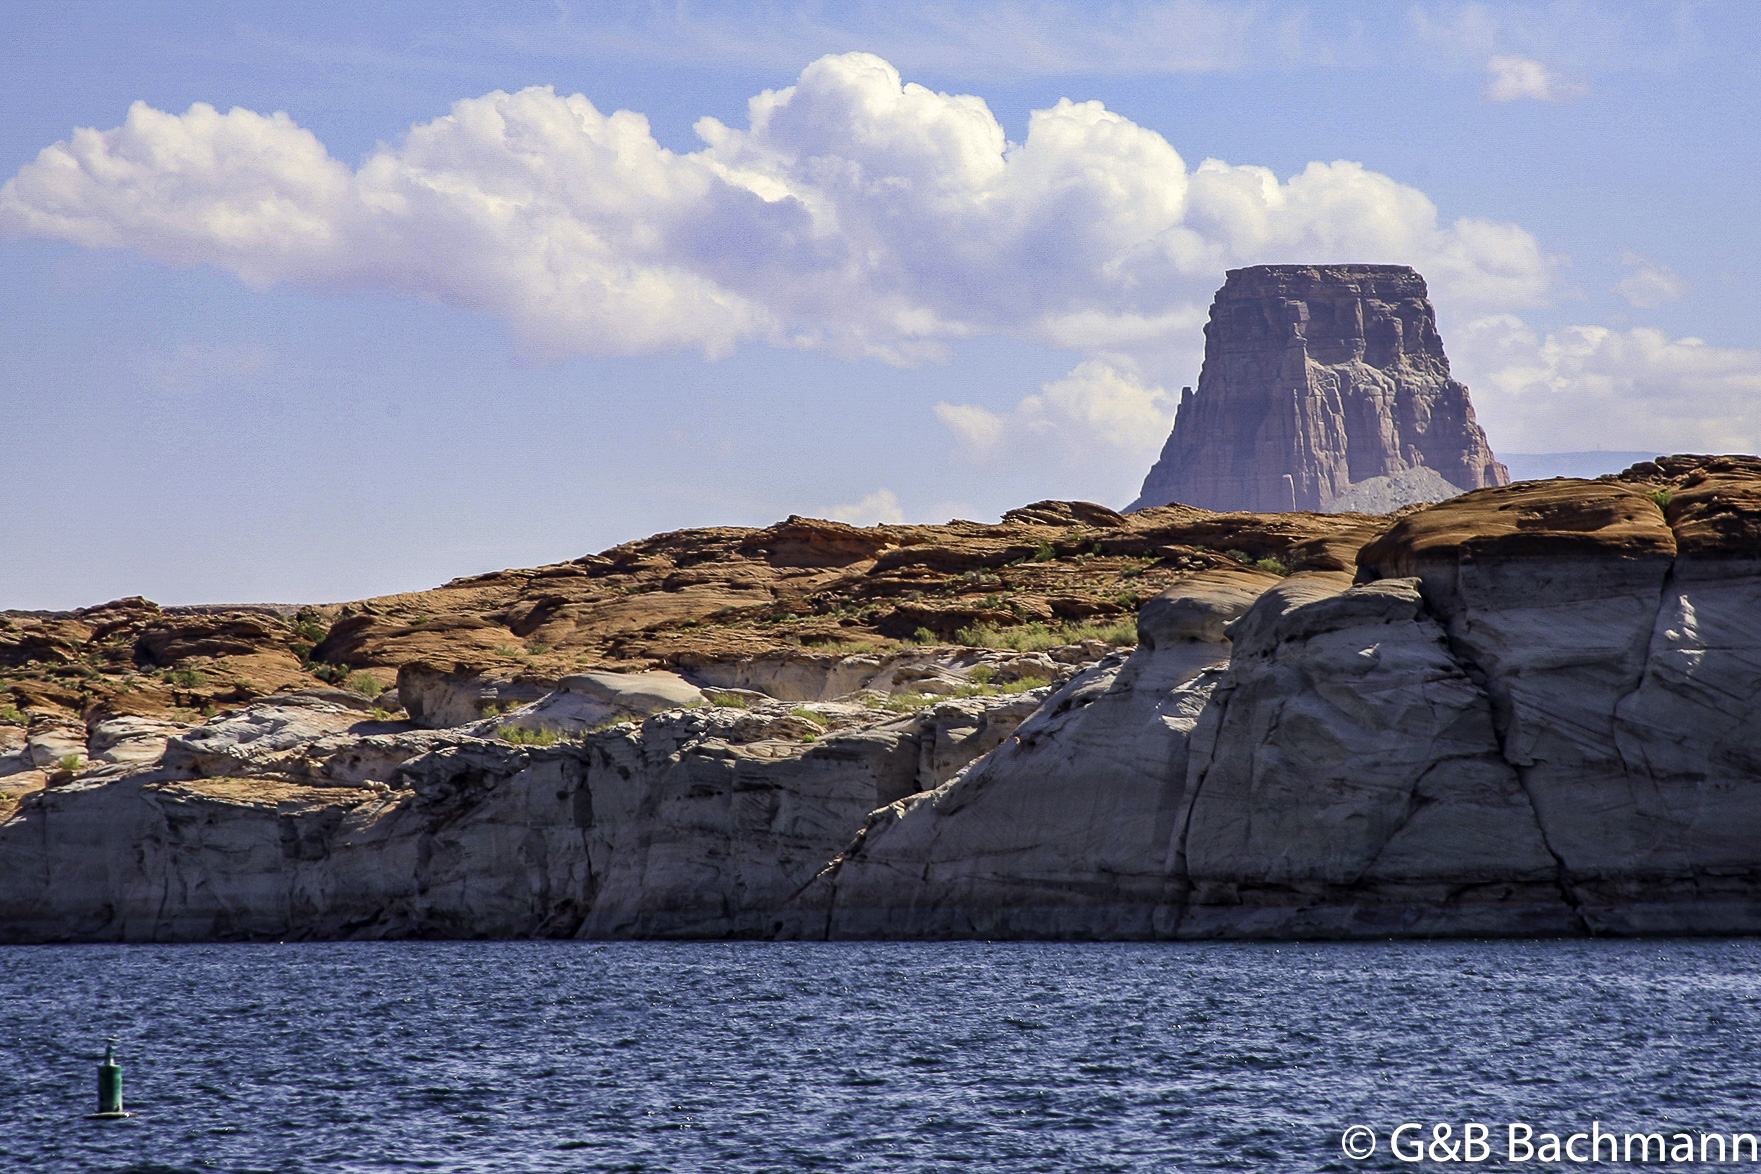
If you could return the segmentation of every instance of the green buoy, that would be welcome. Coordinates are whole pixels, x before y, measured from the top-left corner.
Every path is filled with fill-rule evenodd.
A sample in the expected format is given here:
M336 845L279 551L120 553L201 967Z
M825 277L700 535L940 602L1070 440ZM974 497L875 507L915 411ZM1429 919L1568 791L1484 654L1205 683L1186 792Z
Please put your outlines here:
M122 1079L121 1068L114 1060L114 1038L107 1042L105 1057L98 1069L98 1112L89 1115L89 1119L118 1119L133 1116L122 1109Z

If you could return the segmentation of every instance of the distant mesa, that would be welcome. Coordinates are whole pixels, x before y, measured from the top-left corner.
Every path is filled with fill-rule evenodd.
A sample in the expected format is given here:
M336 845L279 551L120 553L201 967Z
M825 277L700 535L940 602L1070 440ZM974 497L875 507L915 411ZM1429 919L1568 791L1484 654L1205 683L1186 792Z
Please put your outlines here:
M1212 305L1198 390L1184 388L1171 435L1129 510L1178 503L1220 511L1358 510L1380 513L1416 502L1441 500L1466 490L1509 483L1508 471L1494 457L1470 404L1468 389L1451 376L1423 277L1408 266L1353 264L1328 266L1264 265L1230 270Z

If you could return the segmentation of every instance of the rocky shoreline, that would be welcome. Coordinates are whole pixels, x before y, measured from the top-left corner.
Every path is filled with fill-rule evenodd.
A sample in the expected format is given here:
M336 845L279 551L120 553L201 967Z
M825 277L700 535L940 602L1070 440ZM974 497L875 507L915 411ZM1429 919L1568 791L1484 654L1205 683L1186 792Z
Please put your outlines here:
M795 518L764 531L684 531L549 568L482 576L428 592L289 614L166 613L135 600L70 614L0 616L0 923L3 942L431 937L1164 938L1754 933L1761 923L1761 459L1681 456L1643 463L1614 478L1517 483L1387 515L1221 514L1175 506L1124 515L1081 503L1037 503L994 525L859 528Z

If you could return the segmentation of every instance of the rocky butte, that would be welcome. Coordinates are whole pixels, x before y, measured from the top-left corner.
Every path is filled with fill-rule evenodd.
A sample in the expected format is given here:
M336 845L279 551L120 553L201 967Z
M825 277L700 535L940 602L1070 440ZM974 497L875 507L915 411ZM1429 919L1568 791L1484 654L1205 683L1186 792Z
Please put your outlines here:
M1495 486L1391 514L1227 513L1164 505L1125 515L1089 503L1035 502L992 524L856 527L795 517L768 528L679 531L545 567L475 576L429 591L297 611L161 609L136 598L69 613L0 613L0 942L436 937L1175 938L1757 933L1761 920L1761 459L1677 455L1602 478Z
M1212 305L1198 390L1184 389L1172 432L1131 510L1179 502L1215 510L1385 510L1508 482L1508 472L1494 458L1462 384L1451 377L1424 280L1407 266L1354 264L1326 266L1266 265L1230 270Z

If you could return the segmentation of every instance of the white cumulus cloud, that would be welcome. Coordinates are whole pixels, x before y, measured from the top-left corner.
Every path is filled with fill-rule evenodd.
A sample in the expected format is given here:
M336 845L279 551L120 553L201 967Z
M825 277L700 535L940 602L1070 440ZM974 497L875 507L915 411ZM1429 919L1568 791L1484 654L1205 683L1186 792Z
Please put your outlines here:
M1318 162L1282 181L1266 168L1207 160L1190 168L1168 140L1095 102L1062 101L1032 114L1024 141L1012 143L984 100L909 84L881 57L853 52L813 61L793 85L754 96L744 128L700 120L701 151L678 153L659 146L643 116L538 88L467 99L349 169L287 115L194 106L179 116L137 102L113 130L83 129L45 150L0 188L0 231L136 250L169 263L220 267L249 282L389 289L503 317L529 355L632 355L691 347L718 356L747 341L911 362L939 356L949 341L988 333L1092 350L1143 350L1199 322L1225 267L1264 262L1396 261L1418 266L1440 296L1471 311L1506 310L1545 301L1552 264L1519 226L1469 219L1445 223L1424 193L1349 161Z
M1614 289L1635 308L1650 309L1684 297L1689 290L1686 280L1666 266L1654 263L1636 254L1629 252L1622 256L1622 263L1634 270L1615 284Z
M906 520L902 506L895 492L883 486L855 503L832 506L825 515L828 519L841 521L860 526L869 526L879 524L900 524Z
M1538 60L1515 54L1499 54L1489 58L1487 64L1488 80L1484 95L1491 101L1502 102L1529 100L1554 103L1572 101L1589 93L1585 84L1564 80Z
M1712 346L1694 337L1673 338L1651 327L1616 330L1600 326L1572 326L1541 333L1512 315L1490 315L1469 323L1448 341L1455 371L1470 387L1478 415L1495 448L1532 452L1591 449L1672 451L1752 452L1761 447L1761 350Z

